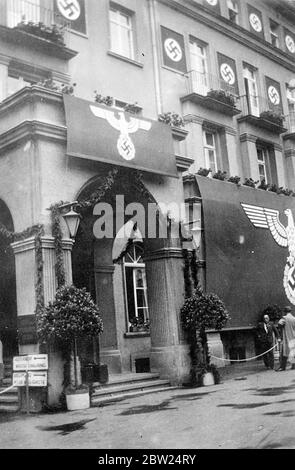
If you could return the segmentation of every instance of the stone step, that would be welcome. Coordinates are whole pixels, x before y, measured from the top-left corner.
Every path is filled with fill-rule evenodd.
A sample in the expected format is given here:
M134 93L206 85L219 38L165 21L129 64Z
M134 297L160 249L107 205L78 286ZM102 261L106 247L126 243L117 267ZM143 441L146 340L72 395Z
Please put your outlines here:
M3 413L14 413L19 411L19 405L9 404L4 404L0 403L0 414Z
M18 402L18 393L17 395L13 394L4 394L0 395L0 404L17 404Z
M130 382L124 382L120 384L110 384L106 386L95 387L94 389L93 396L103 396L111 394L113 396L117 394L121 394L126 392L138 390L140 391L145 390L149 388L153 388L166 386L170 386L170 382L166 380L149 379L151 380L138 381Z
M123 373L121 374L113 374L109 376L109 381L105 384L101 384L97 382L92 385L95 387L107 387L112 386L117 384L130 383L136 382L147 381L153 379L159 379L159 374L157 373Z
M111 394L103 396L93 396L91 399L91 406L99 406L108 403L120 401L126 398L133 398L139 396L154 393L158 393L177 389L180 387L167 385L162 387L148 388L141 390L136 390L114 395Z
M1 401L1 397L2 395L11 394L18 394L18 388L16 387L12 387L14 388L11 388L3 394L0 394L0 399ZM0 392L1 392L7 389L9 386L8 387L4 386L1 386L0 388Z

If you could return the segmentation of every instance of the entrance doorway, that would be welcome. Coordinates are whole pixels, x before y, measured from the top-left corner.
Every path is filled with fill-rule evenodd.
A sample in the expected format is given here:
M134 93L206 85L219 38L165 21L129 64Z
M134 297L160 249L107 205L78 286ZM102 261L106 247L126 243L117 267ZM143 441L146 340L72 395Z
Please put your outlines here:
M8 235L9 232L13 232L14 230L12 218L10 212L4 202L0 200L0 229L2 229L0 232L0 337L3 347L3 355L4 361L10 361L12 357L18 353L17 326L16 284L15 271L15 264L13 251L10 245L12 240Z

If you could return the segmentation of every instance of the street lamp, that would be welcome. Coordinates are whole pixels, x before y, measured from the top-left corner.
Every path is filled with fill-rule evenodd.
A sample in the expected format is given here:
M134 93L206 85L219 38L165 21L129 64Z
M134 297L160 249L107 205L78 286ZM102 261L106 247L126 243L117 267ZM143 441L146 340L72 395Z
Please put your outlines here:
M62 216L65 221L70 234L70 237L74 239L76 236L80 222L80 214L77 213L73 208L73 206L77 204L77 201L70 203L60 206L61 210L67 207L70 207L70 209L67 213L63 214L62 215Z

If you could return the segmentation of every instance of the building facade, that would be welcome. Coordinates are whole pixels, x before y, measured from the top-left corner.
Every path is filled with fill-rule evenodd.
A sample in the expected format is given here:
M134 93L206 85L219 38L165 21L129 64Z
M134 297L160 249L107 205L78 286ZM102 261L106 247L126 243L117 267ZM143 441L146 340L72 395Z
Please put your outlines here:
M293 303L293 263L286 268L286 246L290 248L283 211L294 207L294 198L201 176L199 168L211 170L210 175L222 174L279 188L295 188L294 170L295 10L288 1L164 0L100 0L1 0L0 108L1 174L0 203L1 241L1 324L4 358L39 351L35 328L36 312L41 288L45 303L53 299L58 285L56 240L49 208L61 201L76 202L85 208L75 240L71 239L61 216L63 259L66 281L88 289L99 305L105 327L99 345L87 342L80 345L81 361L95 360L98 351L112 373L158 371L174 383L181 383L187 379L190 365L187 346L180 325L180 308L184 300L183 241L181 236L171 236L172 226L189 223L197 251L199 280L205 289L216 292L229 307L231 319L223 333L208 332L211 350L222 359L244 358L254 352L253 330L260 310L269 303ZM62 362L58 351L50 351L49 402L56 402L62 383ZM113 208L112 230L106 239L96 235L102 213L99 202ZM160 206L158 224L168 230L160 236L150 236L149 203ZM183 116L185 127L168 126L157 119L166 112ZM145 213L138 223L133 211L136 202ZM190 210L171 214L171 203L177 208L186 203ZM273 225L277 224L278 213L281 217L280 245ZM38 226L41 231L38 246L35 235ZM65 93L74 85L74 97ZM140 322L142 331L134 331Z

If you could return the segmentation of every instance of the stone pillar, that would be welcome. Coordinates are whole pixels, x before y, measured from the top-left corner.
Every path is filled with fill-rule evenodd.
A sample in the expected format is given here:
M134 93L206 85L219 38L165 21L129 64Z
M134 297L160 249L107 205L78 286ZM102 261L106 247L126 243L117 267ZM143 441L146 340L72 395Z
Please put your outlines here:
M295 186L295 148L286 148L285 152L286 164L286 169L288 177L288 188L294 188Z
M122 371L121 355L118 346L117 332L116 317L114 295L114 289L113 278L115 269L115 265L96 265L94 269L95 273L96 294L97 302L104 325L104 332L99 336L100 346L100 362L108 365L109 371L113 373L121 373Z
M211 332L207 332L207 338L209 353L210 355L213 355L219 358L224 359L224 351L223 342L222 344L220 333L216 331L212 332L211 330ZM214 358L211 356L211 363L217 366L218 367L223 367L226 365L226 361Z
M180 310L184 300L183 260L181 248L164 248L151 253L145 257L147 278L148 294L151 327L150 331L151 337L151 370L159 372L161 377L170 379L171 383L178 384L185 382L189 379L190 363L190 359L187 346L182 339L182 334L180 320Z
M257 154L256 145L257 137L247 133L245 133L240 135L241 149L241 153L243 169L243 178L248 178L252 177L255 181L259 180L259 170L257 158Z
M286 187L287 185L285 173L285 166L283 158L282 146L278 144L274 144L274 152L276 167L278 182L278 186L281 187Z
M0 58L0 102L2 102L7 96L7 91L8 73L8 60L1 58L1 55Z

